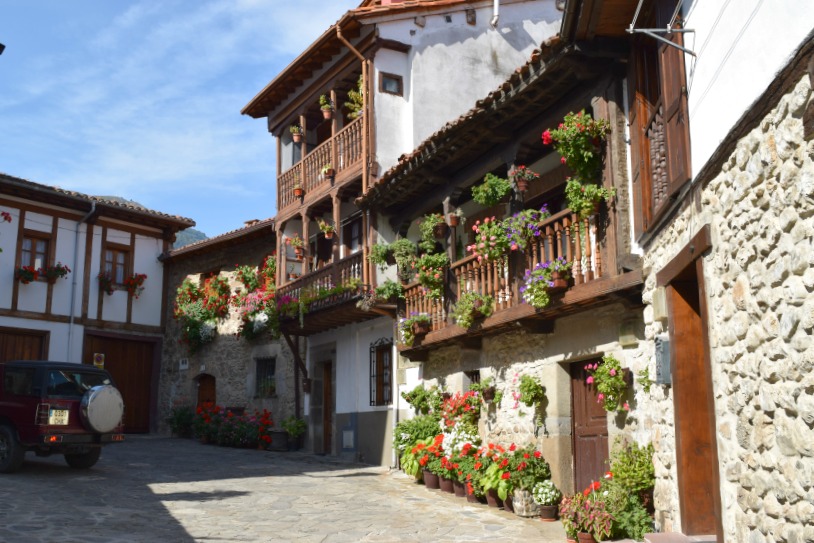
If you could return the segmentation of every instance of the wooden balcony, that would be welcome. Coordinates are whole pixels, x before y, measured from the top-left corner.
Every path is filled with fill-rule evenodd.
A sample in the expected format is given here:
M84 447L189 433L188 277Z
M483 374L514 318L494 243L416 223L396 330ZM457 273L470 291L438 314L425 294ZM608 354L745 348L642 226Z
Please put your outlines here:
M288 215L293 209L297 209L304 203L309 203L326 196L334 183L352 178L357 171L361 171L362 155L362 118L351 122L334 136L316 147L299 162L279 176L277 202L278 215ZM322 174L323 167L328 164L332 165L336 172L334 178ZM304 190L304 198L295 197L293 188L299 184Z
M359 252L301 277L277 289L277 300L284 300L286 296L292 300L305 301L306 309L301 325L299 315L291 314L281 318L281 325L283 330L294 335L310 335L348 324L379 317L376 313L363 311L356 308L356 303L366 286L362 284L362 253Z
M426 313L432 318L431 332L423 338L417 338L413 346L400 345L399 350L406 356L415 360L425 359L429 348L457 341L471 344L485 334L518 325L535 332L552 332L554 319L619 299L627 299L634 303L640 303L641 270L619 274L603 265L603 240L596 236L593 219L582 219L566 210L547 219L542 225L544 234L528 245L523 253L514 252L507 254L505 259L497 261L478 261L474 255L452 263L446 275L447 285L445 298L440 300L428 299L420 284L414 283L405 287L405 314ZM560 257L572 263L572 284L566 291L551 293L551 302L545 308L537 309L523 302L520 292L525 270ZM455 301L465 292L475 292L493 297L495 310L490 317L478 321L468 330L453 323L448 314Z

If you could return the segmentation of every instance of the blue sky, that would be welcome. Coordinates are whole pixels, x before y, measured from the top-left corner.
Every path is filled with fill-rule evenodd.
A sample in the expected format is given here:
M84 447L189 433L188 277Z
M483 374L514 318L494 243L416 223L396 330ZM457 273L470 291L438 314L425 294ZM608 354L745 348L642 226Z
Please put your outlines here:
M195 219L198 228L211 237L242 226L245 220L272 217L276 211L274 138L267 132L265 122L239 114L243 106L316 38L361 0L164 0L158 1L52 0L8 0L0 4L0 40L7 48L0 58L0 172L37 182L95 195L119 195L161 212Z

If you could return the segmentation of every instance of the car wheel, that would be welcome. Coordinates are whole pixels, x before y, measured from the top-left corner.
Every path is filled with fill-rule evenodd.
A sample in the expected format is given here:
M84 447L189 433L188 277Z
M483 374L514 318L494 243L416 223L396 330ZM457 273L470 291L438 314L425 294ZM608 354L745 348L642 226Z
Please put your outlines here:
M67 463L71 468L80 469L88 469L96 464L101 454L101 447L93 447L87 453L71 454L65 454L64 456Z
M14 429L6 425L0 426L0 473L10 473L19 469L23 461L25 451L17 440Z

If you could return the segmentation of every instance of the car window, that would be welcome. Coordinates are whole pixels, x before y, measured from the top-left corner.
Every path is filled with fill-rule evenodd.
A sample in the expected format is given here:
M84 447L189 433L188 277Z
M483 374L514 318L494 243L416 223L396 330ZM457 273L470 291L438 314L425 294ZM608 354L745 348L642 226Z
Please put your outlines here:
M111 384L109 377L103 374L64 370L50 370L48 377L48 382L47 395L52 396L80 398L84 395L86 391L95 386Z
M3 387L6 394L19 395L33 395L33 386L36 369L32 368L18 368L6 367L5 371Z

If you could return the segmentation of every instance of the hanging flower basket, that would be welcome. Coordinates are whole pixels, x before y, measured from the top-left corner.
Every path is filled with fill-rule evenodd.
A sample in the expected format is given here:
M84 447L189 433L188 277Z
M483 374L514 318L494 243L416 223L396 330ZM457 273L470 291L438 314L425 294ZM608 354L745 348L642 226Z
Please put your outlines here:
M300 143L302 139L302 134L298 132L299 133L292 133L292 138L294 143Z
M51 284L55 283L58 278L67 278L67 276L71 271L69 267L59 262L55 265L39 269L39 274L46 278L46 281Z
M293 194L295 198L302 198L304 194L304 192L303 188L299 186L295 186L293 189Z
M15 278L22 284L28 284L38 279L41 270L36 269L31 266L23 266L15 270Z
M425 321L418 321L413 323L413 334L417 337L423 336L427 335L430 331L430 323Z
M140 296L144 289L143 284L147 278L146 274L133 273L133 275L125 278L123 284L129 295L136 299Z
M108 295L112 295L114 291L114 282L112 276L106 272L102 271L97 276L98 281L100 290L104 292Z

